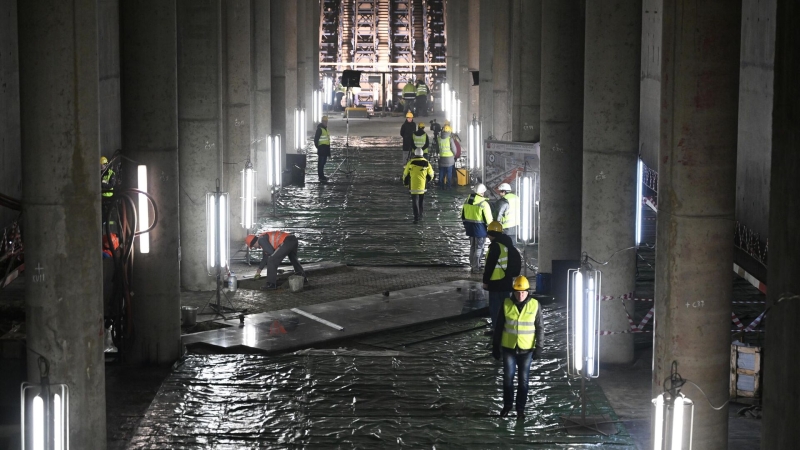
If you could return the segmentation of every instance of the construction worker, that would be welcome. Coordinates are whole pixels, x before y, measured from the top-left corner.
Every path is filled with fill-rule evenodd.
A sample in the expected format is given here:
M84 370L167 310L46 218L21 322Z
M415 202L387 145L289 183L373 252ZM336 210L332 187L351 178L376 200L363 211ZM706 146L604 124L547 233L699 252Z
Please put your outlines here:
M418 223L423 217L423 209L424 195L426 191L426 183L432 180L434 175L433 170L430 164L423 156L423 149L417 148L414 152L415 157L409 160L405 165L402 179L405 186L409 188L412 202L412 208L414 216L414 224Z
M405 85L402 91L402 97L405 102L405 112L412 112L414 108L415 104L416 94L416 87L412 81L408 81Z
M292 263L295 275L303 276L306 282L307 281L305 273L297 258L298 240L293 234L277 230L263 233L258 236L252 235L248 235L245 239L245 243L251 248L261 248L263 256L257 270L254 278L257 279L261 277L261 272L266 265L267 269L267 281L265 285L260 288L263 290L272 290L277 289L277 276L278 268L284 258L288 255L290 262Z
M489 250L487 254L483 277L483 288L489 291L489 307L492 326L496 325L503 300L511 296L513 280L520 274L521 266L521 256L514 246L509 236L503 233L503 228L500 222L494 221L489 224L487 234L490 241ZM491 328L486 334L492 334Z
M342 83L342 79L340 76L336 87L335 108L336 111L342 111L342 100L346 93L346 87Z
M491 209L487 200L483 195L487 188L481 183L474 187L474 193L470 195L462 206L461 216L466 234L469 238L470 244L470 259L471 273L476 274L481 272L480 265L483 258L485 241L487 234L487 225L493 221Z
M331 155L330 142L331 144L330 135L327 128L328 122L328 115L322 117L321 121L317 127L314 138L314 144L317 149L318 155L318 177L320 182L325 182L329 179L324 174L324 167L328 159Z
M540 358L544 339L542 313L539 303L535 298L529 297L529 280L523 276L518 276L514 281L512 298L507 298L503 301L502 313L498 315L498 324L494 327L492 353L493 357L498 360L502 357L503 361L503 407L500 413L500 417L506 417L514 403L514 378L517 374L518 382L516 397L516 408L518 421L524 419L529 386L529 376L532 358Z
M429 89L423 79L418 79L416 87L416 98L415 102L417 114L425 118L428 114L428 105L427 101L429 92Z
M497 206L497 220L503 225L503 233L510 236L513 244L517 244L516 236L519 223L520 201L519 197L511 192L511 186L507 183L502 183L498 188L502 196L498 201Z
M452 188L453 184L453 171L455 160L452 146L451 129L450 125L445 125L440 136L437 139L437 144L439 151L439 157L438 162L439 172L438 176L439 182L439 186L441 189Z
M432 119L430 125L430 129L433 133L432 146L432 152L435 156L439 154L438 147L438 138L442 130L442 126L438 123L437 123L436 119Z
M113 197L113 190L116 183L116 178L114 170L110 166L108 160L105 156L101 156L100 160L101 170L101 188L103 197Z
M408 111L405 116L406 120L401 127L400 135L403 139L403 152L409 153L413 151L415 147L414 146L413 135L416 131L416 125L413 120L414 116L412 112Z
M412 137L414 144L415 149L422 149L424 158L429 160L429 141L428 136L425 130L425 124L421 122L417 125L417 130Z

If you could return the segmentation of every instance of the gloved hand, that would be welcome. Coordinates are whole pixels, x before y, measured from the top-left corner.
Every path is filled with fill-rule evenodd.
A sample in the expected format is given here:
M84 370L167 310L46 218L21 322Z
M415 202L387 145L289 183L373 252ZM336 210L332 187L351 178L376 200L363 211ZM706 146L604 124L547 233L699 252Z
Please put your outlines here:
M500 360L501 356L501 354L499 350L493 350L492 353L493 358L496 360Z
M255 274L254 277L254 279L258 279L262 277L261 276L260 274Z

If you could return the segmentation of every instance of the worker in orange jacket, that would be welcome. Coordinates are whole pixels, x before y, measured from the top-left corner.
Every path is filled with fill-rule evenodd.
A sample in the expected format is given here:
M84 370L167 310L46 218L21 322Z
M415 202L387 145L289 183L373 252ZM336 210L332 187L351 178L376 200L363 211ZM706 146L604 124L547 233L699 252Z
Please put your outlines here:
M272 290L277 289L277 274L278 268L284 258L288 255L290 262L292 263L295 274L304 277L304 281L307 281L303 267L301 266L297 257L297 253L299 242L297 238L293 234L277 230L263 233L258 236L252 235L248 235L245 239L245 243L251 248L261 248L263 256L254 278L257 279L261 277L261 272L266 265L267 269L267 283L260 289L265 290Z

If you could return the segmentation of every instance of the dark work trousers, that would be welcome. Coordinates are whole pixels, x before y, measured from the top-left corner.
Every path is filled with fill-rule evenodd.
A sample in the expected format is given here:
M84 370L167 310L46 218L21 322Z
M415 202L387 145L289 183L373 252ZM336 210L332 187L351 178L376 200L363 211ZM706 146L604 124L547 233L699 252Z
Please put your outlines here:
M415 222L419 220L423 217L423 212L424 194L411 194L412 206L414 217Z
M326 178L324 174L324 168L329 157L328 154L319 154L318 157L318 178L321 180L327 179Z
M267 282L275 284L277 279L277 275L278 268L285 257L288 255L289 259L293 266L294 272L299 275L303 275L304 271L297 258L298 240L295 235L288 235L282 243L271 255L268 256L267 267Z
M415 100L416 114L426 118L428 115L427 95L420 96L418 95Z

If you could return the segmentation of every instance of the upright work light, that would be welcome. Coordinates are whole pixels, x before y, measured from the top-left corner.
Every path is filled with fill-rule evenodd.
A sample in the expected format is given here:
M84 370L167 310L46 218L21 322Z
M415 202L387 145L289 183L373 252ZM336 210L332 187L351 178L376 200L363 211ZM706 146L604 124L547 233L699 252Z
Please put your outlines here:
M313 93L312 104L313 102L312 115L312 123L320 123L323 115L323 92L316 89Z
M295 108L295 146L296 150L301 150L304 148L306 137L306 125L305 121L306 115L305 109Z
M685 382L677 372L677 362L673 362L670 378L664 380L664 392L656 397L653 401L655 408L653 443L653 450L692 450L694 403L679 391Z
M567 329L568 333L568 374L586 379L595 378L599 375L599 345L598 338L599 312L600 308L598 304L601 290L601 273L590 266L588 262L588 256L584 254L584 259L580 269L569 269L569 276L567 313L568 317Z
M454 123L455 125L454 129L456 133L460 133L461 131L460 127L461 121L461 106L462 102L461 100L457 100L455 106L456 113L455 116L455 121Z
M324 91L324 103L330 106L333 102L333 81L332 77L325 76L323 81Z
M457 105L456 102L456 93L454 90L450 90L449 95L448 106L447 117L451 124L455 122ZM453 126L454 131L456 126Z
M220 192L219 180L217 180L216 192L207 193L206 197L207 241L207 267L209 275L215 275L219 278L223 270L227 269L228 265L229 245L229 210L228 193Z
M519 195L520 207L520 224L517 229L517 238L525 243L535 242L536 230L536 217L535 206L537 201L536 184L536 173L531 174L525 174L517 179L516 191Z
M267 183L270 188L280 187L282 183L281 177L282 173L282 166L281 139L281 135L269 135L267 138L267 153L266 157L267 165Z
M449 83L446 82L442 84L441 94L442 102L442 108L443 112L447 112L448 110L449 94Z
M636 202L636 238L635 246L639 246L641 239L642 215L642 209L643 203L642 190L644 166L643 162L640 157L638 161L637 170Z
M49 365L44 357L39 357L40 383L22 383L20 391L22 450L32 449L37 450L69 450L69 387L65 384L49 384Z
M138 223L139 233L150 227L149 212L149 205L148 200L145 194L139 193L138 196ZM147 169L146 165L138 165L137 169L138 181L138 190L147 194ZM141 233L139 236L139 252L144 254L149 253L149 233Z
M470 172L481 169L483 154L483 145L481 131L481 124L474 115L473 119L469 127L469 146L468 150L469 154L469 166Z
M241 214L242 220L241 224L243 228L250 229L253 227L256 213L256 173L249 159L246 161L245 168L241 171L242 191L241 202L242 212Z

